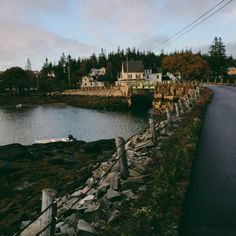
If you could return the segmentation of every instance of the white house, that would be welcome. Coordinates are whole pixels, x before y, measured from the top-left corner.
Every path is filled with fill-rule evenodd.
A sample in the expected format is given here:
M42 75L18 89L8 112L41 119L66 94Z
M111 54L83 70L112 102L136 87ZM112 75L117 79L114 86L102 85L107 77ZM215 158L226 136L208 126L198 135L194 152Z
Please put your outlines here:
M123 61L122 64L122 69L120 75L118 76L118 80L116 83L117 86L130 85L136 83L136 84L144 81L145 80L144 75L144 69L143 62L141 61Z
M161 82L162 80L162 73L152 73L152 69L146 69L144 72L144 76L146 81L157 82Z
M47 77L53 79L55 78L55 73L52 69L49 73L48 71Z
M122 69L119 80L143 80L144 78L144 69L143 62L141 61L123 61L122 64Z
M104 83L104 82L94 80L94 78L90 76L86 76L82 77L82 79L81 88L101 88L105 86Z
M102 67L100 69L94 68L91 69L89 75L92 76L97 77L98 76L102 76L106 74L106 68Z

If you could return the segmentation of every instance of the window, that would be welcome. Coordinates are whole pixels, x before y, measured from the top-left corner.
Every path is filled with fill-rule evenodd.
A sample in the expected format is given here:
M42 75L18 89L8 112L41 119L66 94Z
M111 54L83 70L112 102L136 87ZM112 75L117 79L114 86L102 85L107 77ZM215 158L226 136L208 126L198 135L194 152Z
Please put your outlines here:
M132 74L128 74L128 79L132 79Z

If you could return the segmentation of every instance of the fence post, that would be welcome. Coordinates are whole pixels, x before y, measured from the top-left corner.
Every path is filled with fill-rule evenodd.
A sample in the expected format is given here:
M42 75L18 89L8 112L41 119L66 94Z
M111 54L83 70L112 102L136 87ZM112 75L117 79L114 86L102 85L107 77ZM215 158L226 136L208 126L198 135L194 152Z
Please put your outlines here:
M181 99L178 100L178 101L180 109L180 111L181 117L184 113L184 110L183 105Z
M197 94L199 98L200 96L200 88L201 87L197 86Z
M116 144L117 152L119 160L119 165L121 178L126 179L128 177L129 173L128 165L126 156L125 145L125 141L123 137L117 137L116 140Z
M185 95L185 105L188 111L190 111L191 110L189 100L188 95Z
M48 188L42 190L42 206L41 211L43 211L47 208L52 204L53 204L45 213L41 216L41 230L43 230L47 225L51 223L51 227L50 225L45 231L40 234L43 236L49 236L54 235L55 225L56 221L55 216L56 218L56 212L57 208L55 203L54 205L53 203L55 199L56 195L56 191L53 189Z
M170 112L168 108L166 108L167 124L168 123L172 128L172 117Z
M154 120L150 118L149 121L151 135L152 137L152 141L154 145L157 144L157 140L156 133L155 124Z
M180 113L178 103L175 103L176 117L178 120L180 117Z

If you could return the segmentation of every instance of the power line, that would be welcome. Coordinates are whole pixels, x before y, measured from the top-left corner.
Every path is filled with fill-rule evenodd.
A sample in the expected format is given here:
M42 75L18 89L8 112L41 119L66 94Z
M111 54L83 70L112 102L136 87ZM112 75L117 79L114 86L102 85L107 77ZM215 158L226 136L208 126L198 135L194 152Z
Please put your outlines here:
M174 41L178 39L184 35L191 31L199 25L204 22L212 16L214 15L225 7L230 4L233 0L231 0L217 10L202 20L197 24L192 27L186 31L184 32L176 38L175 39Z
M163 48L169 44L169 43L174 41L178 39L184 35L189 32L202 23L225 7L234 0L231 0L218 9L208 16L207 17L208 14L224 2L227 0L223 0L221 1L212 7L207 11L196 19L183 28L168 39L162 43L152 49L157 49L161 47ZM194 24L200 20L202 17L207 16L206 18L205 18L195 25ZM193 25L189 30L188 28ZM177 38L175 37L178 36Z

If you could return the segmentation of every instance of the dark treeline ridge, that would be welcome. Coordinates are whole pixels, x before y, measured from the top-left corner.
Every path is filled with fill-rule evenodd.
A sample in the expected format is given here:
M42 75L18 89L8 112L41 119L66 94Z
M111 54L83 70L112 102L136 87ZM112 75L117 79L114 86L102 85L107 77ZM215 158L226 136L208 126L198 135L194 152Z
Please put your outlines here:
M106 68L106 74L103 76L99 76L95 79L104 81L110 84L114 84L117 79L117 75L121 70L122 61L129 60L139 60L143 61L145 69L152 69L153 73L163 72L180 73L183 79L199 79L208 77L209 78L227 78L227 67L236 67L236 60L231 56L227 56L225 45L220 38L215 37L212 44L209 48L209 52L204 54L200 52L194 53L190 50L176 51L168 54L163 51L159 54L149 51L141 51L135 48L122 49L118 48L116 52L113 51L108 53L102 48L101 51L97 56L94 52L89 58L71 58L71 56L63 53L58 62L53 64L46 58L41 70L38 74L33 73L29 68L30 62L28 58L27 62L26 71L17 67L10 68L0 75L0 90L14 87L18 88L18 92L24 88L36 87L42 91L48 91L63 90L69 87L68 79L70 76L70 88L78 88L82 77L89 74L91 68Z

